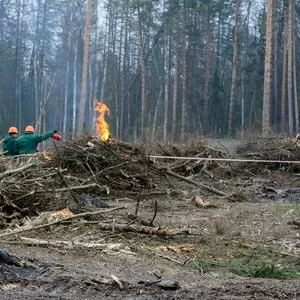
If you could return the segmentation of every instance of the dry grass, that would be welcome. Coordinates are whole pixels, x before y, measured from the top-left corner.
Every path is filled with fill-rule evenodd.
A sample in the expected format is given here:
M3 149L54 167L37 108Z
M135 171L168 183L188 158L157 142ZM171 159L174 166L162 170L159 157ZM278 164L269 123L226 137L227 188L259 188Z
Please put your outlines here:
M202 239L197 258L199 270L204 273L212 271L217 272L230 272L241 276L288 279L289 278L300 278L300 269L298 256L300 251L297 247L298 239L297 233L288 223L290 220L300 218L300 205L290 205L273 203L263 204L239 203L232 206L216 210L201 211L201 216L205 215L207 220L203 226L207 231L206 240Z

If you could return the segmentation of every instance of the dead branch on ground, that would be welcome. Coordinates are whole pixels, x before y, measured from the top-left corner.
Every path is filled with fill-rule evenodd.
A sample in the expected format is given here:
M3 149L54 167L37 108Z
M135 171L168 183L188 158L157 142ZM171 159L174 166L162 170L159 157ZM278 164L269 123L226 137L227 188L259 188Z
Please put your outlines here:
M227 196L228 194L218 190L214 188L201 183L195 181L177 174L169 170L165 170L165 173L176 178L196 186L212 193L221 196Z
M21 227L17 229L12 231L6 232L0 235L1 238L4 237L21 233L39 229L48 227L62 223L62 222L76 219L84 217L102 214L109 213L119 210L126 209L126 206L119 206L121 207L110 208L112 209L101 210L90 212L81 213L76 215L74 215L55 221L49 223L36 226L32 227L27 227L23 228Z

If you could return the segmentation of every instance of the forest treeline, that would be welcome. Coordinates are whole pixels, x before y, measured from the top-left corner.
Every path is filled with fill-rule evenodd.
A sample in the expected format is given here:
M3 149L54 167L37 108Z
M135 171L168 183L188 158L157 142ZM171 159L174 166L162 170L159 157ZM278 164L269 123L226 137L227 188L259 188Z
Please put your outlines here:
M201 135L216 137L240 137L248 132L261 133L264 137L275 134L293 137L299 128L299 107L300 3L292 0L64 0L0 0L0 122L2 135L10 125L21 129L28 125L35 125L40 132L51 128L58 130L66 137L87 133L94 134L95 102L100 101L108 105L111 113L107 118L113 137L126 140L168 140L192 138Z

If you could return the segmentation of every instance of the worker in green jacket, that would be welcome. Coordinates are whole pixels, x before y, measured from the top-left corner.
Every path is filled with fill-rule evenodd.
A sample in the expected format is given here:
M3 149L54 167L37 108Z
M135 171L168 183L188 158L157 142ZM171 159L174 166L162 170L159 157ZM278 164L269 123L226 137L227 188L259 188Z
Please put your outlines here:
M16 148L16 141L18 134L18 129L15 127L10 127L8 131L8 135L3 139L3 147L2 145L3 151L5 156L11 156L19 154Z
M19 155L26 154L32 154L36 153L36 150L39 143L48 139L54 134L58 131L54 130L49 131L42 135L36 135L34 134L35 130L32 126L27 126L23 135L16 139L16 145L18 152Z

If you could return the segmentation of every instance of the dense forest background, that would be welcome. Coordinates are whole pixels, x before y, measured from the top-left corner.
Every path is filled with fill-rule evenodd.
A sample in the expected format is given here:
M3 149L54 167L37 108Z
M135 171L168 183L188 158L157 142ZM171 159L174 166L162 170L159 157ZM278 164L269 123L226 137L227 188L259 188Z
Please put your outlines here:
M4 134L9 126L17 126L22 131L26 125L36 125L39 131L58 129L66 138L87 132L94 135L95 110L95 100L103 102L109 106L111 113L108 119L113 137L126 140L139 139L167 140L190 138L201 135L216 137L240 137L249 132L261 133L265 136L276 134L293 136L299 130L300 3L293 0L80 0L0 0L0 132Z

